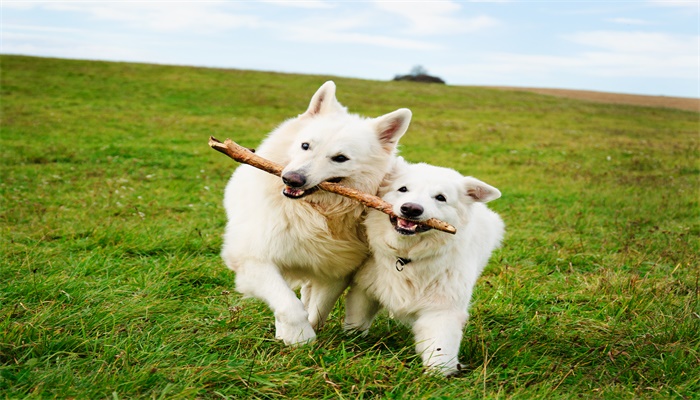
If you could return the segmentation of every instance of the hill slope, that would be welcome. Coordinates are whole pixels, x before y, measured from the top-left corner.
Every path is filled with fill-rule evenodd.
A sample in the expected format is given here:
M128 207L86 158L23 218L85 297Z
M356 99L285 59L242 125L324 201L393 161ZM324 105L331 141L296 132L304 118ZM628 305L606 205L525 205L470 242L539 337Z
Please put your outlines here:
M624 94L604 92L580 90L537 88L499 87L492 87L495 89L500 89L510 91L524 91L561 97L591 101L603 103L636 105L641 106L674 108L691 111L700 112L700 99L694 98L689 98L665 96L655 96Z
M0 195L0 393L2 397L115 398L428 398L692 398L700 391L700 306L698 113L673 109L602 104L514 91L335 78L339 100L352 111L374 117L407 106L415 115L401 146L404 157L454 168L499 187L504 196L489 205L506 220L508 236L479 281L460 353L465 374L449 381L423 374L413 349L410 330L382 315L367 337L346 337L342 331L343 302L338 305L314 345L288 349L274 340L274 321L266 306L235 294L233 273L226 271L218 255L225 219L221 205L223 188L235 164L206 145L209 135L232 138L254 148L270 129L305 110L311 95L329 77L274 74L258 72L1 56Z

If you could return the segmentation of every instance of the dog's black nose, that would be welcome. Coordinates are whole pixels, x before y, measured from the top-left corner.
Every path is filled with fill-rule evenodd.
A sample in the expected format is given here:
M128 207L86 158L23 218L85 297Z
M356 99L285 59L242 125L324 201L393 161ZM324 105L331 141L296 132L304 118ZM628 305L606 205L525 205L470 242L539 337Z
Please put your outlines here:
M414 218L419 216L423 213L424 209L421 205L414 203L409 203L411 202L403 204L400 208L401 212L405 217Z
M294 188L300 188L306 184L306 180L305 176L297 172L292 171L284 174L282 177L283 182L287 185Z

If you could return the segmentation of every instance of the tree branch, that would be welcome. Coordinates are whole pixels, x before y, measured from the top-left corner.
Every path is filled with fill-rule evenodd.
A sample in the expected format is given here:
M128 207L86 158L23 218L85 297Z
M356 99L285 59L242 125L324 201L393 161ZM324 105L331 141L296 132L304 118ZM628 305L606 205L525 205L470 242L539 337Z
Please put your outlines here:
M257 155L252 151L239 145L230 139L226 139L223 143L212 136L209 139L209 146L218 151L241 163L245 163L274 175L280 176L283 169L282 166ZM337 183L327 182L323 182L318 185L320 189L347 197L357 201L364 205L378 210L394 217L392 205L384 201L378 197ZM453 226L435 218L432 218L418 223L448 233L455 234L456 230Z

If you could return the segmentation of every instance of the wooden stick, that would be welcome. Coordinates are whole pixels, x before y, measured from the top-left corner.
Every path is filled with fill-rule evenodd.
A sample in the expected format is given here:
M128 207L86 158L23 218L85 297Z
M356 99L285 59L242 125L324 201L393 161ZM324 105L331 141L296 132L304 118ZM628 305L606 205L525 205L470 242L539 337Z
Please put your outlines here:
M257 155L252 151L239 145L233 141L227 138L223 143L212 136L209 137L209 146L218 151L241 163L245 163L274 175L281 176L283 168L282 166ZM393 213L393 206L376 196L337 183L327 182L323 182L317 185L320 189L347 197L357 201L364 205L378 210L391 216L395 216ZM457 230L453 226L443 221L433 218L424 221L420 221L419 224L448 233L455 234Z

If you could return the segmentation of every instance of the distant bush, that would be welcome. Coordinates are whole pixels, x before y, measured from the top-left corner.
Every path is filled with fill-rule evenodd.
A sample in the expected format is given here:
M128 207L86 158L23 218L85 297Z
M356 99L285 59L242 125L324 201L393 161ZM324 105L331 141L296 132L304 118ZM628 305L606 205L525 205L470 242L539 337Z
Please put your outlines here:
M427 70L423 66L417 65L412 68L409 74L405 75L396 75L393 80L396 81L408 81L428 83L436 83L445 84L446 82L441 78L429 75Z
M393 80L396 81L409 81L429 83L437 83L443 84L447 83L443 80L441 78L429 75L396 75Z

